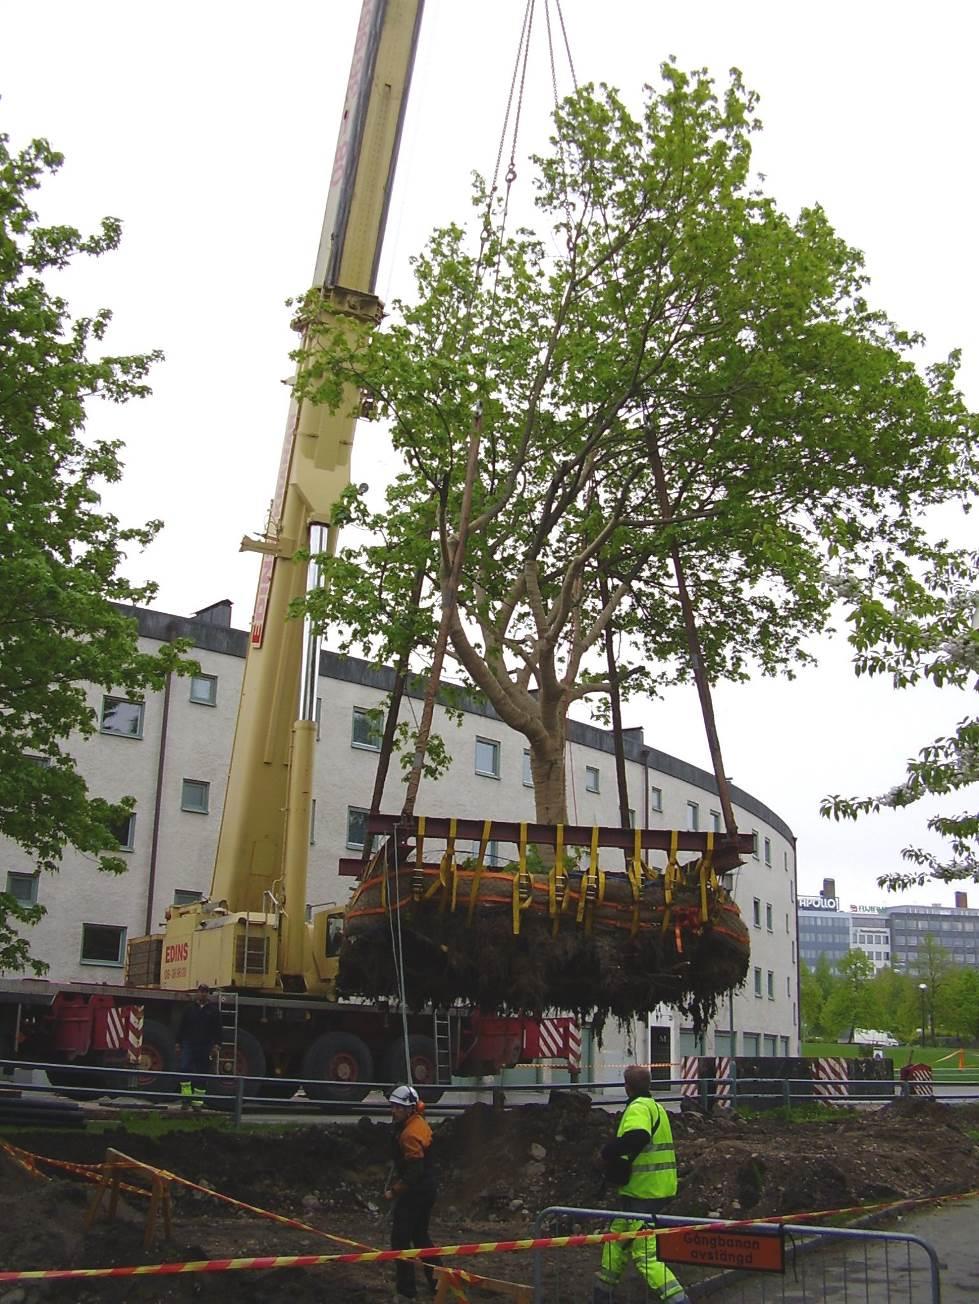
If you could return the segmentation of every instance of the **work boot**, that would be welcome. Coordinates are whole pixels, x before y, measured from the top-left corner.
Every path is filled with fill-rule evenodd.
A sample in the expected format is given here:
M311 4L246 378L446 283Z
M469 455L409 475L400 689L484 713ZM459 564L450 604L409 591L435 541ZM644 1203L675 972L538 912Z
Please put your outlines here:
M615 1304L615 1294L614 1287L596 1280L593 1284L592 1304Z
M193 1099L193 1088L192 1083L188 1081L179 1083L181 1102L181 1109L186 1111L192 1109Z
M194 1111L202 1109L205 1103L206 1089L194 1088L192 1099Z

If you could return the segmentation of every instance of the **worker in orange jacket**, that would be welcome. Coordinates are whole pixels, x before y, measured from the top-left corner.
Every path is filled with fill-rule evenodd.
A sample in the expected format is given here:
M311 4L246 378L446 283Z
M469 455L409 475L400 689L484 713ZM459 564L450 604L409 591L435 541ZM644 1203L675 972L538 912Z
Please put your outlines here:
M429 1232L429 1220L436 1196L436 1186L430 1158L432 1130L423 1116L424 1106L416 1089L408 1084L394 1087L389 1098L392 1116L392 1175L384 1193L385 1199L394 1201L391 1234L391 1249L425 1248L433 1245ZM396 1300L416 1298L416 1280L414 1264L409 1261L396 1261ZM429 1291L434 1296L437 1283L431 1260L424 1260L424 1271Z

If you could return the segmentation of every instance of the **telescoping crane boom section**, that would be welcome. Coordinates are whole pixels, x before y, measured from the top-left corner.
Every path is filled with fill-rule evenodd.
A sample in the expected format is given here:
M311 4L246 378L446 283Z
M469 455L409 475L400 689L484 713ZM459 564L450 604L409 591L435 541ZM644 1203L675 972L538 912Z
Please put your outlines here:
M300 621L286 619L290 602L304 594L311 580L308 565L291 560L298 549L331 553L337 544L329 513L348 482L358 397L353 391L337 411L292 399L269 526L264 538L243 540L242 547L263 554L210 898L225 901L232 910L263 911L273 901L283 920L278 966L284 975L302 973L316 691L319 642ZM358 29L313 281L320 297L319 321L356 331L369 331L380 317L380 306L374 292L423 0L365 0Z

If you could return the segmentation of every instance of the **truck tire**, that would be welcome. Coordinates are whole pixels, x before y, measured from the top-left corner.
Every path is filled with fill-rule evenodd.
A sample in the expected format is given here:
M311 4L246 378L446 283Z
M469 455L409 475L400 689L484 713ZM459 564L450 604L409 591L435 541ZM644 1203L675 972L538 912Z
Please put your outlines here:
M335 1101L357 1102L363 1100L373 1088L373 1062L371 1053L364 1041L355 1035L343 1032L328 1032L317 1037L309 1047L304 1057L302 1072L306 1094L312 1100L324 1103Z
M161 1093L174 1094L179 1090L176 1078L164 1076L175 1072L177 1060L175 1037L168 1026L156 1020L148 1019L144 1022L142 1045L139 1061L139 1072L133 1076L133 1089Z
M235 1076L209 1079L207 1083L207 1091L217 1096L234 1097L237 1090L237 1077L244 1077L244 1097L256 1097L261 1094L266 1080L266 1059L264 1050L256 1037L246 1029L240 1027L237 1032L237 1048L234 1066ZM222 1068L226 1071L231 1066L228 1061L222 1060Z
M82 1101L94 1101L99 1094L105 1093L108 1089L109 1079L108 1075L101 1073L95 1065L78 1064L47 1068L46 1073L50 1084L57 1089L59 1093L71 1099Z
M425 1103L434 1103L442 1097L443 1091L437 1084L438 1073L435 1046L433 1039L421 1034L410 1034L408 1038L408 1060L410 1072L406 1071L405 1043L403 1037L397 1038L386 1050L383 1061L384 1080L393 1085L410 1081Z

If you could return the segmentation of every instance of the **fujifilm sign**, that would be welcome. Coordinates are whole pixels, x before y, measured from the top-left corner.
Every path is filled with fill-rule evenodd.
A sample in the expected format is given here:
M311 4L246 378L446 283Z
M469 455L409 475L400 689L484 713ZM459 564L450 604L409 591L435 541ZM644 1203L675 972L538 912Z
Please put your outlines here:
M801 909L835 911L839 911L839 899L834 897L810 896L798 896L798 907Z

